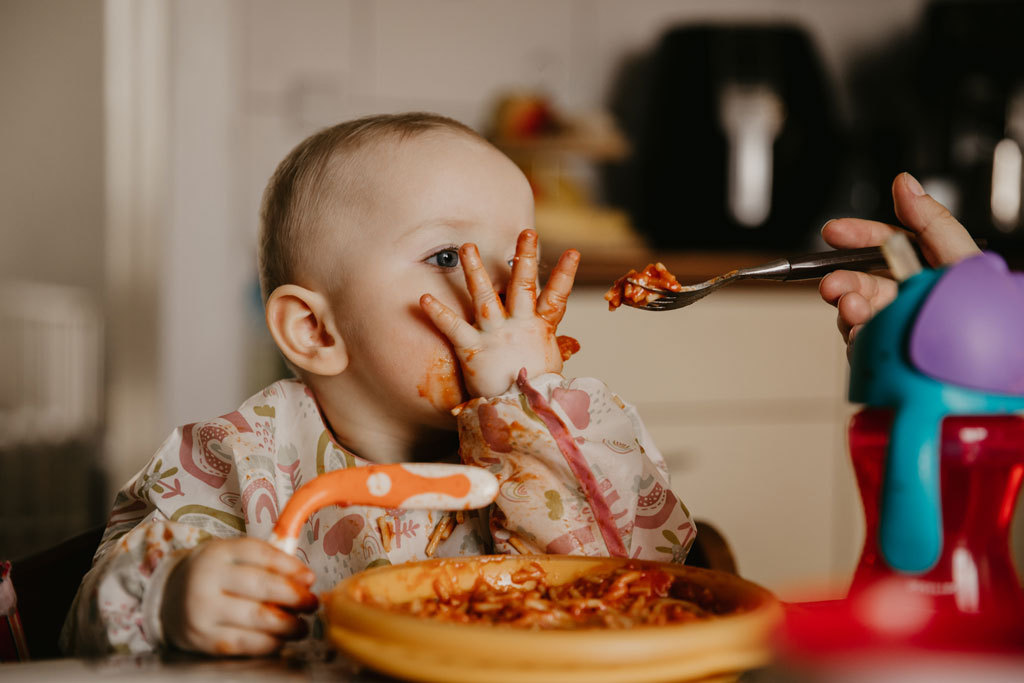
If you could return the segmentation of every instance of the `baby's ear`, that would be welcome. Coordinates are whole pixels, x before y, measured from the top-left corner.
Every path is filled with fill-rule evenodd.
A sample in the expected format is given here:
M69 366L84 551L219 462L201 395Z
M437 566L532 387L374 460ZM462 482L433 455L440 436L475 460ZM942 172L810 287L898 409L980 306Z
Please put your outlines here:
M348 354L343 340L338 331L330 305L323 295L300 286L288 284L280 286L271 293L266 305L266 321L271 334L280 350L292 365L310 373L323 376L334 376L345 370L348 364Z

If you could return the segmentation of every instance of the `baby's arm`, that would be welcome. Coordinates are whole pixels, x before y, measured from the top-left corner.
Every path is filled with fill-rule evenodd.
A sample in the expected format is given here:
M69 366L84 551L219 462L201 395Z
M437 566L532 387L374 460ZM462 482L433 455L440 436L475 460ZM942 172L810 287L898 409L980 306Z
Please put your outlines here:
M235 484L228 475L235 463L220 457L220 467L197 452L198 446L181 448L185 431L197 433L207 425L199 424L176 430L142 471L118 495L92 569L83 580L61 636L64 650L76 654L103 654L111 651L144 653L167 645L210 652L258 653L265 650L267 641L258 637L240 638L238 633L211 633L209 616L224 621L224 612L232 608L250 613L226 620L226 627L245 617L276 639L295 632L293 617L257 609L262 599L300 612L309 610L308 576L301 563L257 540L242 538L248 529ZM223 430L219 443L230 453L232 438L222 421L209 426ZM289 576L295 587L289 595L269 573ZM235 595L227 595L221 590L227 583ZM212 536L229 540L207 543ZM254 551L252 543L266 548Z
M671 491L664 462L633 407L625 404L598 379L584 378L569 380L553 373L529 380L521 376L516 388L497 398L471 400L459 414L460 453L464 462L488 468L500 481L499 495L490 517L491 534L498 552L539 553L624 556L682 563L697 533L687 509Z
M563 253L539 299L536 295L537 239L532 230L520 234L507 297L509 310L506 314L472 245L465 245L460 252L478 323L475 327L427 295L420 302L436 326L450 339L462 364L468 390L477 398L462 406L459 414L460 452L464 462L489 468L501 482L501 492L489 520L497 551L535 552L630 556L682 562L697 533L687 511L669 489L667 471L635 410L621 401L596 379L567 381L559 375L562 365L554 331L563 316L579 257L577 251Z

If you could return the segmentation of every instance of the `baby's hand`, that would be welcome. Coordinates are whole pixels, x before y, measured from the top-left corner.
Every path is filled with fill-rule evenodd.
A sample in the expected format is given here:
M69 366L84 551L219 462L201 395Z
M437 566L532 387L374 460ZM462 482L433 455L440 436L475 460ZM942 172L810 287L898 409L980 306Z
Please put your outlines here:
M165 642L179 649L221 655L261 655L276 651L286 640L302 638L308 628L295 612L311 612L317 607L317 598L309 591L315 576L301 561L280 551L263 541L251 538L212 540L194 549L171 573L164 592L161 613Z
M452 343L462 366L466 387L472 396L491 397L504 393L515 380L521 368L531 377L550 372L561 372L563 360L556 338L555 331L564 314L580 256L574 249L562 254L539 298L536 291L538 270L537 235L534 230L524 230L519 236L506 298L508 309L507 313L484 268L476 246L469 243L462 246L459 253L468 289L471 295L476 321L475 327L428 293L421 297L420 304L433 323Z

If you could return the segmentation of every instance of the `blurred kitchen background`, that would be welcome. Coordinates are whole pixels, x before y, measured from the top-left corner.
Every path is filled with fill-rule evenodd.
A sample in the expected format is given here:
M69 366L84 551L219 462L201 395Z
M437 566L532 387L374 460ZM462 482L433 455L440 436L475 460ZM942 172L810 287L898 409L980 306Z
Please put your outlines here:
M888 187L896 173L909 169L974 232L1018 265L1024 249L1021 203L1024 132L1024 3L908 0L520 0L0 0L0 557L17 557L103 522L116 489L141 467L175 425L228 412L283 371L262 322L254 271L260 191L279 159L303 137L326 125L366 113L429 110L459 118L492 138L530 174L538 200L537 222L550 256L568 244L582 249L585 263L564 330L583 343L566 372L597 375L639 407L674 472L674 486L695 513L723 530L744 575L780 591L849 578L864 535L858 498L843 439L851 406L845 401L846 359L831 310L809 285L736 286L683 312L658 316L628 309L608 314L600 294L624 270L661 259L686 283L784 254L821 248L817 230L828 217L851 215L894 221Z

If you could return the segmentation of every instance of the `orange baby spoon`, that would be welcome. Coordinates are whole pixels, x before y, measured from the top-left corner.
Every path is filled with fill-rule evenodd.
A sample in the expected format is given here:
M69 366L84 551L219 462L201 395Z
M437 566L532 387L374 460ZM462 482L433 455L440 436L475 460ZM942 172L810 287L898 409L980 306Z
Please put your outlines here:
M364 505L388 508L463 510L487 506L497 497L498 481L489 471L475 466L431 463L404 463L339 469L319 476L299 488L290 499L278 520L268 541L274 546L291 555L297 548L300 529L313 512L328 505Z

